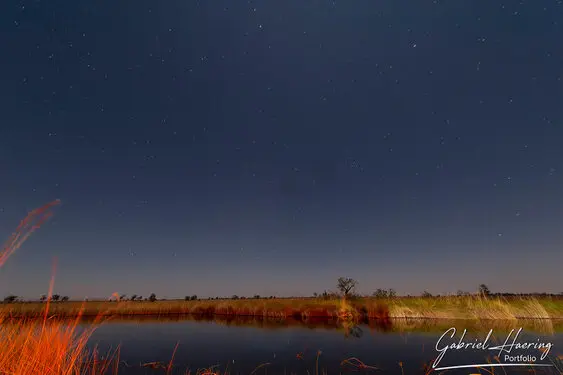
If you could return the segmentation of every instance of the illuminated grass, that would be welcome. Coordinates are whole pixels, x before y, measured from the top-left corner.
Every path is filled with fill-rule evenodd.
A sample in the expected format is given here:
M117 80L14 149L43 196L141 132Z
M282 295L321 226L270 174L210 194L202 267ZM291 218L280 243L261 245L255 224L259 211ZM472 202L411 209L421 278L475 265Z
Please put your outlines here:
M33 319L14 320L10 316L8 310L0 311L0 374L13 375L33 375L37 374L48 375L92 375L106 373L112 361L99 361L96 351L90 352L86 350L86 344L96 324L94 324L78 333L77 329L81 316L80 308L76 314L76 319L70 322L57 319L49 319L48 314L50 303L46 303ZM6 243L0 253L0 267L4 265L8 258L21 246L23 242L51 216L51 208L59 204L59 201L54 201L29 213ZM54 282L52 278L49 293L51 294Z
M332 318L348 329L353 328L355 321L372 318L387 321L389 317L498 319L537 318L563 317L563 304L560 299L550 298L543 299L527 298L503 299L465 296L463 297L405 298L381 299L369 298L328 300L318 299L269 299L202 301L108 302L5 303L0 305L0 374L13 375L98 375L110 372L117 374L120 366L133 367L119 360L119 351L100 357L96 350L88 351L86 345L96 327L105 317L128 316L165 316L188 313L203 317L231 317L240 316L287 320L310 321L316 318ZM22 222L0 253L0 267L50 215L49 209L60 202L56 201L31 212ZM354 371L361 370L371 371L379 369L356 358L348 358L340 364ZM139 364L139 368L163 369L170 374L177 344L169 363L149 362ZM219 375L218 371L211 368L196 371L198 375ZM314 375L320 375L319 360L321 354L319 350L316 354ZM78 327L85 316L96 317L82 329ZM266 372L269 364L265 363L257 367L250 375L257 374L263 367ZM53 279L48 292L51 297L53 288ZM403 373L404 364L400 361L398 365ZM303 359L303 353L297 353L297 359ZM408 320L404 320L405 328L409 326ZM76 318L69 322L68 317ZM423 369L421 373L430 373ZM188 369L185 374L191 373Z
M563 319L563 299L551 297L540 298L528 297L513 297L449 296L446 297L377 299L373 298L361 298L348 302L341 299L325 300L317 298L221 300L207 300L189 301L177 300L108 302L110 301L61 302L51 303L49 314L53 316L66 317L75 317L83 307L83 316L157 315L178 314L252 316L265 318L306 320L320 318L343 318L356 320L402 318L467 319ZM44 303L34 302L0 303L0 312L14 316L34 317L43 313Z
M501 320L520 319L563 319L563 298L551 297L538 298L534 297L486 297L477 295L475 296L452 296L421 298L397 298L389 303L390 318L424 318L447 319L497 319Z
M118 302L60 302L52 303L49 314L61 317L72 317L78 314L81 308L84 307L83 316L90 316L149 315L186 314L204 315L208 316L219 315L248 316L257 316L267 318L286 319L290 318L304 320L316 318L339 318L349 314L351 319L362 315L360 307L346 303L341 300L332 300L326 301L303 299L277 299L251 300L246 300L174 301L151 301L134 302L130 301ZM42 312L45 304L39 303L20 303L0 304L0 311L13 316L36 316ZM378 309L374 309L367 312L373 318L387 318L388 314L384 304Z

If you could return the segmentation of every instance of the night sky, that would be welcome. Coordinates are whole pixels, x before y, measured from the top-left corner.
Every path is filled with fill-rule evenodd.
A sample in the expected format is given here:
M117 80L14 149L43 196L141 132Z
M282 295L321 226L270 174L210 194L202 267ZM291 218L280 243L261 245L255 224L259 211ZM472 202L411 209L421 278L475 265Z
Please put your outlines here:
M562 0L506 1L291 0L277 1L120 1L4 0L0 8L0 236L5 241L28 211L58 198L62 202L53 219L36 232L0 271L0 293L35 298L47 292L54 258L57 262L55 292L75 298L108 296L115 292L163 297L253 295L304 296L335 289L336 279L342 275L358 279L360 293L371 293L377 288L395 288L399 294L455 293L458 289L472 291L483 282L493 291L562 293L563 227L563 4Z

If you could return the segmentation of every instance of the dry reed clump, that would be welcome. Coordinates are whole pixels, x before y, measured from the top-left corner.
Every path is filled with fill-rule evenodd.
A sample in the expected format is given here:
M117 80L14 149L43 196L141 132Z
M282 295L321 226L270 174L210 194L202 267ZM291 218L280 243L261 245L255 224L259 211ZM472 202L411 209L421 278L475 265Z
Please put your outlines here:
M99 374L107 372L110 361L99 362L95 351L91 353L86 350L86 344L94 329L94 325L80 331L78 325L81 317L80 312L75 320L70 322L57 319L48 319L47 314L50 304L46 302L43 317L37 316L32 319L12 319L5 311L0 313L0 374L15 375L78 375ZM21 246L23 242L51 216L51 208L59 204L59 201L54 201L29 213L27 217L21 222L16 231L5 244L0 254L0 267L4 265L8 258ZM49 295L52 294L53 280L51 280ZM85 367L85 362L92 365Z
M531 298L520 298L521 305L514 308L514 314L517 318L528 317L532 316L536 319L551 319L550 315L546 309L537 299Z
M547 299L541 301L533 297L508 299L503 297L493 296L471 295L469 296L451 296L422 298L396 298L389 302L390 318L407 319L411 318L416 319L478 319L513 320L518 318L537 319L547 319L557 317L563 317L562 305L553 303L549 313L544 305L551 302Z
M472 315L473 318L480 319L494 319L511 320L516 319L512 311L511 306L499 297L495 297L491 298L479 295L479 296L465 298L467 305L468 313Z
M66 374L71 375L98 374L105 373L109 370L112 360L100 361L96 351L90 352L86 349L87 342L94 329L95 324L85 329L79 329L79 318L72 322L55 319L47 320L32 319L12 320L3 316L0 320L0 365L0 373L18 375L36 374L55 375ZM87 362L90 366L84 366Z

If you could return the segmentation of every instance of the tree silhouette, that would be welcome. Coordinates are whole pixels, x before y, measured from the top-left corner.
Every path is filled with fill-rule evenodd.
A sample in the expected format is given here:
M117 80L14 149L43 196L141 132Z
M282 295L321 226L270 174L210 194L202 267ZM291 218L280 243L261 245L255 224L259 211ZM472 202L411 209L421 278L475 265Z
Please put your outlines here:
M66 302L64 301L69 301L69 297L67 296L63 296L61 299L61 301Z
M157 300L156 296L153 292L149 297L149 301L154 302Z
M40 301L42 302L46 301L47 297L46 295L42 294L40 297Z
M341 291L345 297L349 296L351 292L353 292L358 284L358 282L352 278L348 278L340 277L337 282L337 289Z
M487 285L485 284L480 284L478 288L479 294L482 296L490 296L491 292Z
M133 295L132 295L130 299L131 301L135 301L137 297L137 295L135 294Z
M51 298L52 301L59 301L60 299L60 295L56 294L53 294Z
M15 295L10 295L4 298L4 302L8 303L12 303L16 301L17 300L17 296Z

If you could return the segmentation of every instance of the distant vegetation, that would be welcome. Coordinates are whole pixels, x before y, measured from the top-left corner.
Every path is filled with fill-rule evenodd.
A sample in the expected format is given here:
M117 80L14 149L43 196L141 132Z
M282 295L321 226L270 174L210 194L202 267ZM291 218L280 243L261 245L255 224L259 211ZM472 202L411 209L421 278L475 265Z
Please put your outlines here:
M230 298L216 297L203 301L195 295L187 296L182 300L170 301L159 299L154 292L147 298L134 294L130 296L114 293L110 299L102 301L69 301L68 297L57 294L41 295L38 301L24 301L15 294L6 295L0 308L0 373L17 375L32 374L58 375L63 374L81 374L100 375L110 371L117 374L120 363L119 350L106 356L99 357L97 350L88 351L87 344L98 323L108 321L103 317L124 316L139 318L147 315L172 317L190 313L193 319L215 319L221 315L230 325L234 317L249 317L261 322L281 319L308 324L313 323L316 318L331 318L337 327L345 329L345 335L360 336L362 331L357 323L370 319L370 327L375 320L386 330L390 327L391 318L475 318L474 324L482 326L477 319L499 319L563 317L563 295L536 294L527 296L510 294L493 294L485 284L480 284L475 294L460 292L454 296L434 296L425 291L419 297L407 296L398 297L393 289L376 289L369 297L358 293L358 282L350 278L338 278L335 292L326 291L308 298L264 298L257 294L250 298L234 295ZM48 209L60 201L55 201L30 213L0 253L0 268L8 256L15 251L33 230L39 228L43 216L48 217ZM165 369L167 374L171 373L176 347L168 365L157 362L139 363L141 368ZM351 370L375 369L353 357L341 362L351 366ZM83 316L93 317L93 323L84 329L77 330ZM314 375L319 375L318 361L321 351L317 351ZM216 374L215 370L210 369L196 374ZM553 329L549 320L545 319L548 331ZM29 227L25 225L35 219L40 221ZM412 324L403 319L404 327L408 329ZM14 319L23 315L32 319ZM298 353L297 358L303 359L303 353ZM398 363L403 373L403 362ZM70 321L65 317L77 317ZM432 319L425 319L425 324Z
M351 278L340 277L337 281L337 288L341 293L344 298L348 297L352 295L354 295L355 289L358 285L357 281Z
M147 298L134 294L129 297L123 293L107 301L69 301L69 297L53 294L50 299L44 295L39 298L40 302L53 301L50 311L61 316L74 316L84 307L84 315L130 315L175 314L259 316L287 319L333 318L360 319L417 318L477 318L498 319L563 317L563 294L536 293L532 294L492 293L487 285L482 284L477 287L474 293L459 291L454 295L440 296L424 291L418 296L398 296L395 290L378 288L369 295L361 295L357 289L359 284L355 279L341 277L336 281L336 292L326 290L321 293L314 293L312 297L290 298L263 297L257 294L251 297L233 295L229 297L215 297L203 299L194 294L175 300L158 299L154 292ZM13 315L34 315L40 313L42 303L23 301L14 295L8 295L0 306L0 312L7 311Z
M352 299L363 298L391 299L396 298L404 299L407 298L433 298L450 297L453 295L442 295L438 294L434 295L425 290L419 295L398 295L396 291L392 288L386 289L378 288L370 294L361 294L357 293L358 281L351 278L340 277L337 281L336 288L337 292L324 290L320 293L314 292L310 298L329 300L333 299L344 298ZM480 284L474 293L460 290L456 292L455 296L460 297L474 296L489 297L515 297L556 298L563 297L563 292L559 293L519 293L499 292L493 293L486 284ZM208 297L203 299L195 295L186 295L182 300L187 301L210 300L280 299L299 299L308 297L286 297L262 296L255 294L251 297L235 295L228 297ZM133 294L130 297L124 293L118 297L108 299L115 302L120 301L148 301L152 302L168 300L173 301L178 299L158 299L155 293L151 293L147 299L141 295ZM58 294L54 294L49 298L44 294L39 297L39 302L60 302L70 301L69 296L62 296ZM25 300L16 295L9 294L3 299L3 303L32 302L35 300Z

